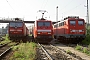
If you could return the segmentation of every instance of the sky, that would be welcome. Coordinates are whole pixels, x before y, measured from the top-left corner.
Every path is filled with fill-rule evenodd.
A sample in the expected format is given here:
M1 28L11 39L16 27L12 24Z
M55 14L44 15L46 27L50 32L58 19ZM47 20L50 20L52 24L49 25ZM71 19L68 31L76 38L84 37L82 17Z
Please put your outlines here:
M24 18L25 21L34 21L39 18L41 17L41 13L37 11L42 10L46 10L47 11L44 16L44 17L48 17L46 18L52 21L56 21L56 8L58 5L58 20L60 20L65 17L70 16L79 16L80 18L84 18L86 21L87 11L87 7L86 9L87 4L87 0L0 0L0 8L1 6L0 11L0 18L9 18L7 17L12 18L18 17L19 18ZM90 14L90 4L89 5L89 16ZM5 24L0 24L1 26L5 26ZM90 0L88 0L89 2L90 2Z

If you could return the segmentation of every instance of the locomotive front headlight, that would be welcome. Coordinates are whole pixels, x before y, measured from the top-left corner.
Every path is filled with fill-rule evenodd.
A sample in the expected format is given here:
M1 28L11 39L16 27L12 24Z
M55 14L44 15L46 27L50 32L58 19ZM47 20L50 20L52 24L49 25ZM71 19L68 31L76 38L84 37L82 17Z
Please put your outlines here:
M9 31L13 31L15 30L11 30Z
M76 32L76 30L72 30L72 32Z
M40 34L40 32L37 33Z
M51 34L51 32L48 32L48 34Z
M82 30L79 30L79 32L82 32Z

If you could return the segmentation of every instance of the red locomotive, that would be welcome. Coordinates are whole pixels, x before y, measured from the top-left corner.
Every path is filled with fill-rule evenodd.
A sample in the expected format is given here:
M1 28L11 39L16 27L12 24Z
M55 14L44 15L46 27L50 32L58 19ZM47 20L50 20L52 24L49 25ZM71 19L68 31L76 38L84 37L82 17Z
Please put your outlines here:
M58 39L60 42L73 43L77 43L82 41L85 37L86 30L85 27L85 20L76 16L69 16L63 19L63 20L58 22L54 24L54 38Z
M36 41L40 43L48 43L52 41L53 37L53 30L52 21L48 20L47 20L42 17L42 18L35 21L33 29L33 36Z
M9 27L8 31L10 39L12 39L13 41L13 39L17 40L18 39L22 39L27 36L29 35L29 31L24 22L23 21L15 20L17 21L13 21L9 23Z
M46 43L50 42L53 38L53 29L52 22L48 20L38 19L40 20L36 20L34 24L33 35L35 39L37 39L38 42L42 43Z

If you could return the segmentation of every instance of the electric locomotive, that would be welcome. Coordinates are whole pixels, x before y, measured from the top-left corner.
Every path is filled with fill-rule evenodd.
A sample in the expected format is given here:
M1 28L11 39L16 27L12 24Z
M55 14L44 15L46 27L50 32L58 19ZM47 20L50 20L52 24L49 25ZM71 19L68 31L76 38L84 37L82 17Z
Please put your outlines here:
M63 20L58 22L54 24L54 38L55 38L61 42L68 43L77 43L82 41L85 37L86 31L85 24L85 20L81 18L80 18L77 16L69 16L63 19Z
M11 40L21 40L29 35L29 31L24 22L20 20L19 21L17 17L15 20L16 21L11 21L9 24L9 26L8 33Z
M36 41L40 43L50 43L52 41L53 37L53 30L52 21L50 20L44 19L42 15L42 18L35 21L33 29L33 36L35 40ZM43 12L42 14L44 14Z

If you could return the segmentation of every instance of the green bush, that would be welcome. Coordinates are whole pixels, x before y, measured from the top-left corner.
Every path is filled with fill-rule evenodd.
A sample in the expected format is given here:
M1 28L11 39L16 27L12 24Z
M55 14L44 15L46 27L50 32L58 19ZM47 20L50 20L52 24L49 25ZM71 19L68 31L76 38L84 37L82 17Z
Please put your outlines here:
M86 38L81 42L84 44L90 44L90 28L86 29L87 31Z

